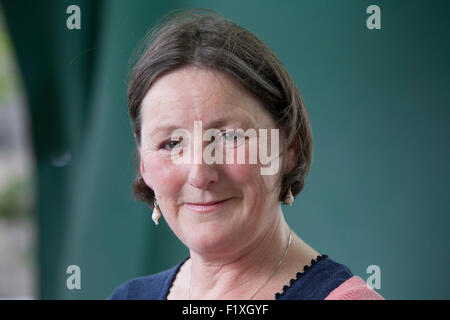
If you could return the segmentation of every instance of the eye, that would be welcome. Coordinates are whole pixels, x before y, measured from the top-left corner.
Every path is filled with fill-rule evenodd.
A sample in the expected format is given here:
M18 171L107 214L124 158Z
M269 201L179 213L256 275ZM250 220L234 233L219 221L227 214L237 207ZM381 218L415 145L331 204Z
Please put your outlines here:
M234 143L238 143L238 144L243 141L241 140L246 136L242 134L242 133L234 131L224 132L223 136L226 142Z
M180 140L171 140L163 143L160 147L160 149L166 149L171 150L178 146L182 140L182 139Z
M236 134L233 132L225 132L223 136L225 137L225 140L230 141L235 140L236 138Z

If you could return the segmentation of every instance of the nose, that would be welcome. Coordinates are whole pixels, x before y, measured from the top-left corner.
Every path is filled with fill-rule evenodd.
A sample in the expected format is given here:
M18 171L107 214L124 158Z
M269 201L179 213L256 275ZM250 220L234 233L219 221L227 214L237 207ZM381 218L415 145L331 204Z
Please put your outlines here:
M189 176L189 183L194 187L200 189L207 189L213 184L217 182L218 178L218 172L213 164L207 164L203 162L199 164L192 164L190 169Z

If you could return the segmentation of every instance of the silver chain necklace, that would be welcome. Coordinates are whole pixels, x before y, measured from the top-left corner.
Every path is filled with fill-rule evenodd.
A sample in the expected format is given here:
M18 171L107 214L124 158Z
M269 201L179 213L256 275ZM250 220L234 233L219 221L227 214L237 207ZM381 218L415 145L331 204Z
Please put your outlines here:
M292 240L292 233L290 229L289 230L289 236L288 243L285 250L283 255L279 261L278 262L274 269L267 279L262 283L250 297L248 300L252 300L253 298L267 283L277 271L281 265L284 260L286 256ZM188 300L191 300L191 289L192 269L192 262L191 260L190 269L190 274L188 290Z

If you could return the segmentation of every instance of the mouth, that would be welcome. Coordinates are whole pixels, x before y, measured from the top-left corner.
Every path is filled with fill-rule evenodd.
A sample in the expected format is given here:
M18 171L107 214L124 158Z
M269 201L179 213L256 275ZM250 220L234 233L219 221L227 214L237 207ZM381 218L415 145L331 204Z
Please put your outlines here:
M215 211L222 207L233 198L229 198L227 199L215 202L201 203L185 203L186 206L193 211L201 213L207 213Z

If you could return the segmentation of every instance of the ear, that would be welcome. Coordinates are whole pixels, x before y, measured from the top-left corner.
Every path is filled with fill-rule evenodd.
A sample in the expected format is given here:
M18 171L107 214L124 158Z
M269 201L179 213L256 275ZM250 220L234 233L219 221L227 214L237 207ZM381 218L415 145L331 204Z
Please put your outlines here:
M298 147L296 143L295 142L291 144L291 146L286 150L285 157L285 158L283 162L283 174L287 174L293 170L297 162L298 156Z
M134 137L134 140L137 148L139 149L140 146L139 146L136 134L137 133L133 133Z
M148 172L146 170L145 165L143 160L142 162L142 158L140 154L140 150L138 147L139 157L139 166L140 174L144 181L147 186L153 190L154 190L152 185L148 176Z

